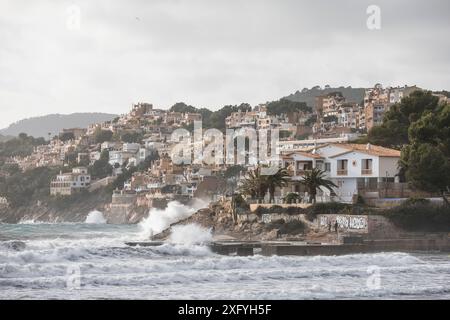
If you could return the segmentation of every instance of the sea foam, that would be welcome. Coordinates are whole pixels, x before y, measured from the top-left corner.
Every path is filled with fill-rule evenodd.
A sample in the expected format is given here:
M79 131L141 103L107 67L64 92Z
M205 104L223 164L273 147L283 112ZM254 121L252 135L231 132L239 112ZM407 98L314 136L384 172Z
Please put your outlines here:
M96 224L103 224L107 222L107 221L104 217L102 212L95 210L89 213L86 218L85 223Z

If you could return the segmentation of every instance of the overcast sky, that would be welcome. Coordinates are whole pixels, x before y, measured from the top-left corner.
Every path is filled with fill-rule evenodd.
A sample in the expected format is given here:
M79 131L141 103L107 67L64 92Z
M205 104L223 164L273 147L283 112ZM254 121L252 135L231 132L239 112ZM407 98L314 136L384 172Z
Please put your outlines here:
M253 104L277 99L306 87L320 85L368 87L380 82L386 85L414 85L435 90L450 89L450 2L439 0L416 1L406 0L387 1L371 0L326 1L274 0L227 0L57 1L0 0L0 128L22 118L51 113L97 112L126 113L133 102L144 101L151 102L157 107L166 108L180 101L214 110L224 105L245 102ZM373 3L381 8L381 30L368 30L366 9ZM80 9L79 29L72 18L76 15L76 8Z

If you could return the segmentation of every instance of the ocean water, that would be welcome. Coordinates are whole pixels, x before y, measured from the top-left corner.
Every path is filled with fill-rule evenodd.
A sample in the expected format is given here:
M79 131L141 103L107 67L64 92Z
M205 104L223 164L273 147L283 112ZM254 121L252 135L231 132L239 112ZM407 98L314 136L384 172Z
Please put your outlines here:
M183 242L178 234L176 243L168 243L158 247L127 247L125 241L142 239L142 231L138 225L115 226L100 223L60 224L44 224L27 223L18 225L0 224L0 299L419 299L450 299L450 259L448 254L423 254L385 253L339 256L292 257L280 256L265 257L257 255L250 257L222 256L212 253L206 246L194 244L190 241Z

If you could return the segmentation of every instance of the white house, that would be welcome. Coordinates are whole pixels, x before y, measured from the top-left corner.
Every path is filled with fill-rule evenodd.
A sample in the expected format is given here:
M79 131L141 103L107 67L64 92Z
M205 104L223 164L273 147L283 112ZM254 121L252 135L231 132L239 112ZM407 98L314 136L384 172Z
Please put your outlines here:
M118 147L117 143L116 142L106 141L101 144L101 151L108 150L113 150Z
M50 195L58 195L56 194L65 195L70 195L81 190L89 187L91 182L91 177L88 173L87 168L83 167L76 167L78 168L73 168L71 173L60 173L56 178L51 181L50 190Z
M109 152L109 164L113 166L113 167L117 164L121 166L130 158L135 156L137 152L138 151L134 152L116 151L115 150Z
M359 187L370 187L375 190L380 182L398 182L398 162L400 158L400 151L373 145L349 144L328 144L316 148L308 152L303 152L299 151L288 154L282 157L283 166L288 169L291 175L292 185L283 193L290 192L301 192L299 184L296 182L301 180L304 175L305 171L317 168L325 171L328 179L332 181L339 187L335 189L335 200L343 202L351 202L355 194L357 196ZM323 190L322 195L326 199L332 196L328 190Z
M124 143L122 147L123 152L133 153L137 153L140 148L141 147L139 143Z

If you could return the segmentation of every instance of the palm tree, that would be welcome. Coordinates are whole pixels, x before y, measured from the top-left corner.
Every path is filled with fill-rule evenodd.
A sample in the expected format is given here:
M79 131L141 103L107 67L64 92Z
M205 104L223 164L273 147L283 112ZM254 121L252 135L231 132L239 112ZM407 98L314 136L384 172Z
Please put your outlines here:
M252 199L257 198L259 203L265 196L267 192L268 186L266 176L261 175L261 171L259 167L254 170L250 171L244 181L240 188L240 193L250 196Z
M281 188L287 185L289 180L289 178L288 180L289 175L286 169L282 168L275 173L275 174L266 176L266 180L269 194L269 203L275 202L274 201L274 196L276 188Z
M305 186L309 193L309 203L315 203L316 199L317 189L323 187L333 192L333 187L338 187L332 181L325 179L325 171L315 168L309 171L306 171L304 176L300 183L301 183Z

